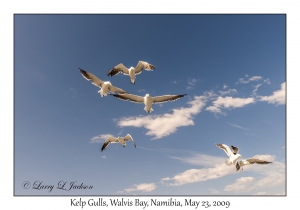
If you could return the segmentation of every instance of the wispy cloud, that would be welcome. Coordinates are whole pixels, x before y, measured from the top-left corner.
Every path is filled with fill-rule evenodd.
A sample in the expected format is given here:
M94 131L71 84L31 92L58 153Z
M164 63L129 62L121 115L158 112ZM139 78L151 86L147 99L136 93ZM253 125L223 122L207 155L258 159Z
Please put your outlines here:
M141 92L139 93L144 92L147 90L143 89L139 89L138 92Z
M211 194L219 194L221 192L215 189L211 188L210 188L209 190Z
M186 89L193 89L198 81L197 79L188 79L188 87L187 85Z
M102 135L95 136L91 139L91 143L103 143L109 136L113 136L110 134L100 134Z
M237 90L235 89L229 89L226 91L220 91L218 92L222 95L227 95L236 94L237 92Z
M149 192L155 190L157 186L156 185L155 183L143 183L141 184L135 184L134 187L126 189L123 190L126 192L141 191L145 192ZM120 191L118 192L122 192L124 191Z
M268 188L284 184L285 180L285 178L284 174L280 173L276 173L272 174L269 174L265 177L261 179L256 179L253 177L242 177L236 180L235 183L228 185L224 188L224 191L230 191L238 193L243 193L256 190Z
M260 96L258 97L260 101L266 101L266 102L274 104L281 105L287 103L285 102L286 86L286 82L285 82L281 84L281 89L273 92L273 94L269 96Z
M245 130L250 130L248 129L243 127L236 124L231 123L227 123L231 126L234 127Z
M205 106L206 96L195 96L193 101L188 102L189 107L176 109L173 109L173 111L170 115L169 113L161 115L151 115L145 116L129 117L125 117L118 120L117 121L118 126L123 127L129 126L138 127L143 127L148 130L146 135L154 136L153 140L154 139L159 139L163 137L167 136L175 132L180 127L185 126L189 126L194 125L193 117L197 114L200 113L204 106Z
M102 159L106 159L106 156L104 155L100 157L104 158Z
M259 85L254 86L254 90L252 92L253 96L254 94L255 96L258 89L262 84L257 84Z
M246 75L245 75L246 78L240 78L238 82L235 84L241 84L239 83L244 84L246 84L253 81L257 81L263 78L260 76L253 76L250 78L248 78L250 76Z
M225 113L220 110L222 109L240 108L244 106L255 102L254 98L248 97L250 98L234 98L230 96L225 97L219 96L214 102L213 100L213 105L206 108L205 110L215 113L224 114L225 116Z
M170 158L176 159L187 163L192 165L205 166L213 166L225 160L224 159L223 157L215 157L203 154L195 154L189 157L174 157L170 156Z
M208 181L206 180L216 179L225 176L234 172L232 168L233 167L229 167L224 163L220 164L218 164L214 167L198 169L190 169L178 174L171 178L170 177L166 177L162 179L160 181L168 186L178 186L190 183Z
M223 86L223 89L226 89L228 87L225 83Z
M171 158L180 160L189 164L194 165L206 167L208 167L209 168L194 169L190 169L178 174L173 177L165 177L160 180L160 182L168 186L178 186L190 183L206 181L207 180L219 178L235 172L236 171L233 171L232 167L228 167L224 162L225 158L221 157L211 156L203 154L199 154L193 153L193 154L187 157L171 157Z
M268 78L264 80L264 83L271 84L270 80L268 79L270 78Z
M72 97L77 97L77 91L73 88L69 88L69 93L71 93Z

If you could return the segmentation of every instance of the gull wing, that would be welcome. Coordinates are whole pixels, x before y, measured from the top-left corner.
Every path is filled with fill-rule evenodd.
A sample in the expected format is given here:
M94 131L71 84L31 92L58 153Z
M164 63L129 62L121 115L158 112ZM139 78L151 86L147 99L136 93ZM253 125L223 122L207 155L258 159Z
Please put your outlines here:
M155 66L144 61L139 61L136 67L135 68L135 73L136 75L141 73L143 69L150 71L151 71L156 68Z
M112 136L111 136L107 138L103 145L101 149L101 153L104 149L106 149L109 144L112 143L118 143L119 142L118 139Z
M107 76L114 76L120 73L123 73L125 75L129 75L129 70L121 63L119 64L112 69L107 73Z
M223 144L217 144L215 145L221 149L223 149L228 156L231 157L233 154L229 147L227 145Z
M231 147L234 155L235 153L235 155L238 154L239 149L236 147L231 145Z
M182 95L167 95L152 97L152 103L156 104L157 103L162 103L170 101L174 101L179 99L185 96L186 95L188 94L184 94Z
M131 102L140 103L144 103L144 98L140 96L138 96L131 94L121 94L115 95L117 94L112 94L113 96L118 98L122 100L130 100Z
M109 89L109 91L114 92L123 93L127 93L127 92L121 89L114 86L110 86Z
M240 161L240 164L241 166L246 165L255 164L253 163L262 164L268 164L273 162L270 162L254 158L249 158L251 159L247 159L246 161Z
M91 80L93 82L91 83L98 87L102 87L103 81L96 77L95 75L85 71L86 70L84 70L80 68L79 67L82 76L87 80Z
M133 139L130 134L128 134L124 137L124 141L129 141L130 139L133 143L135 148L136 148L136 145Z

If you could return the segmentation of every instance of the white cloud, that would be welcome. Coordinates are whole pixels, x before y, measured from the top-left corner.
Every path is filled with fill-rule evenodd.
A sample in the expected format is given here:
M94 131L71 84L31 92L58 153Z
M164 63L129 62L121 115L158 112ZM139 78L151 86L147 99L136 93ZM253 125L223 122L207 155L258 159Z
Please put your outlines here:
M224 114L221 110L221 108L231 109L232 108L239 108L244 106L255 102L254 98L233 98L230 96L225 97L219 96L214 102L213 100L213 105L206 108L205 110L210 111L215 113Z
M285 183L285 175L282 173L276 173L272 174L269 174L263 178L261 179L256 179L252 177L242 177L236 180L236 182L230 185L227 185L224 189L224 191L230 191L238 193L243 193L252 191L257 190L264 189L272 187L281 185Z
M193 89L196 84L198 81L199 80L193 79L188 79L188 87L187 85L186 89Z
M106 159L106 156L105 155L100 157L104 158L102 159Z
M101 143L105 141L109 136L113 136L110 134L100 134L102 135L95 136L91 139L91 143Z
M212 193L210 194L219 194L220 192L218 190L211 188L208 190Z
M163 180L160 181L164 183L168 186L178 186L190 183L206 181L208 180L215 179L219 178L232 173L235 172L232 167L228 167L225 163L220 163L222 164L218 164L214 167L198 169L190 169L178 174L171 178L167 177L168 178L163 178L165 179L169 178L167 182Z
M171 178L172 177L166 177L160 180L160 182L167 185L168 186L178 186L190 183L205 181L207 180L219 178L235 172L232 167L228 167L224 162L226 158L220 157L211 156L202 154L195 154L195 152L192 156L188 157L171 157L171 158L180 160L189 164L194 165L209 167L209 168L194 169L190 169L178 174Z
M270 80L268 79L270 78L268 78L264 80L264 83L271 84Z
M235 89L229 89L226 91L219 91L220 94L223 95L236 94L237 92L237 90Z
M228 87L225 83L223 86L223 89L226 89Z
M260 96L258 97L260 101L267 101L269 103L276 104L278 105L285 104L285 96L286 86L286 82L285 82L281 84L281 89L273 92L273 94L269 96Z
M263 78L260 76L253 76L247 80L244 79L246 78L240 78L238 82L235 84L243 83L241 84L246 84L253 81L257 81ZM246 75L244 76L248 78L248 75Z
M156 186L155 183L143 183L141 184L137 184L133 185L136 187L125 189L123 190L127 192L138 191L149 192L154 190L155 188L156 190ZM118 192L122 192L124 191L120 191Z
M238 179L237 179L235 183L230 185L227 185L224 190L224 191L228 191L243 192L249 190L251 186L255 183L255 178L253 177L242 177Z
M249 81L256 81L261 79L263 77L259 76L254 76L250 78Z
M199 113L205 105L206 100L207 96L195 96L193 100L187 103L191 106L185 108L173 109L173 113L169 114L169 113L161 115L150 115L146 116L128 117L121 118L120 120L117 120L117 124L121 127L131 126L136 127L143 127L148 130L146 135L154 136L153 140L154 139L158 139L169 135L175 132L178 128L178 127L194 125L193 116Z
M253 95L256 95L256 93L258 89L261 85L262 84L257 84L259 85L254 86L254 90L252 91Z

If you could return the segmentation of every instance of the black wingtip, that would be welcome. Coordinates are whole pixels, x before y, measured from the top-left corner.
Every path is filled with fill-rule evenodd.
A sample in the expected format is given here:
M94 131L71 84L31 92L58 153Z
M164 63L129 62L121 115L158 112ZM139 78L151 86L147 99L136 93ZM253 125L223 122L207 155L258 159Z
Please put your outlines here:
M153 69L157 69L155 68L157 67L151 64L150 65L151 70Z
M111 76L111 77L115 75L115 71L114 73L115 68L111 69L107 74L107 76Z

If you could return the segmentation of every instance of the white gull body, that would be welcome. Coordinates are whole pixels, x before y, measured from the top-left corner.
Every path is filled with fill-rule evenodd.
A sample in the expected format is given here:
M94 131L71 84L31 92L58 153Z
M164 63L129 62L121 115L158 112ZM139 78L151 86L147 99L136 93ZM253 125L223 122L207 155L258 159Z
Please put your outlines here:
M225 152L229 157L229 159L227 159L225 163L228 165L233 165L234 168L236 164L238 159L243 157L239 154L238 153L238 148L233 146L231 146L233 150L233 152L227 145L223 144L216 144L217 148L218 146L219 148L224 150Z

